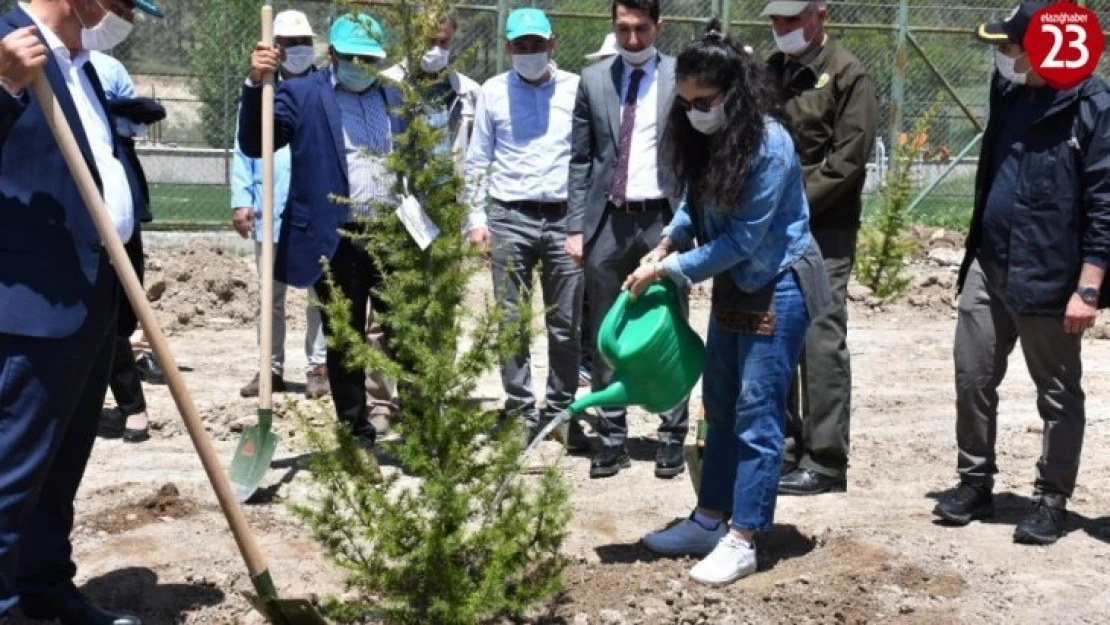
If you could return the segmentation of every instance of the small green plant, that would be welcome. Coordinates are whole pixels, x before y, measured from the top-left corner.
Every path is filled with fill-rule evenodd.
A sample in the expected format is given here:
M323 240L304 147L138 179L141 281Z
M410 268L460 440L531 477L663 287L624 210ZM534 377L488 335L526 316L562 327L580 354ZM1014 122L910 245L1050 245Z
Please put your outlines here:
M508 317L488 301L482 307L466 297L474 273L484 268L461 235L469 210L459 200L462 182L455 171L452 155L435 151L444 134L422 121L424 83L415 77L400 86L405 100L398 113L409 122L408 130L396 139L389 166L419 202L442 234L421 252L390 205L379 207L363 238L372 257L385 271L379 294L389 307L379 318L391 332L388 356L368 347L362 335L349 326L350 304L340 298L324 306L336 329L328 345L347 348L351 367L383 371L397 381L402 410L399 442L380 444L402 470L380 470L374 455L365 452L344 425L332 431L306 428L315 453L311 468L317 488L311 501L293 506L332 561L344 570L349 591L344 599L331 599L326 606L330 617L341 623L379 619L392 624L470 625L491 617L519 615L560 591L565 560L560 551L569 520L568 491L554 468L526 481L514 481L522 444L518 425L474 401L479 378L511 355L531 324L530 308ZM374 9L373 15L386 29L390 59L403 59L414 69L448 8L444 0L415 3L403 0ZM506 484L505 497L494 507L495 495ZM360 8L339 2L341 12Z
M911 134L902 133L895 151L895 162L887 174L879 206L861 229L856 259L856 274L860 283L869 288L878 298L888 298L902 293L911 280L903 275L906 259L917 250L917 242L908 232L910 221L909 207L917 187L915 167L927 151L929 131L942 106L938 102L925 113Z

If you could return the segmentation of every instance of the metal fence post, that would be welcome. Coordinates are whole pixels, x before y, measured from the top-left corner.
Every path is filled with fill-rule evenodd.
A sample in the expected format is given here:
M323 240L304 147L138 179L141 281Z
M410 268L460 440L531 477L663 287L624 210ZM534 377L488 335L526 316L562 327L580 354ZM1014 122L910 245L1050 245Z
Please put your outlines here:
M894 160L902 130L905 100L905 78L907 62L907 55L906 36L908 28L908 21L909 4L908 0L900 0L898 9L897 26L895 33L895 53L892 74L889 120L890 126L890 167L894 168Z
M505 33L508 0L498 0L497 31L494 35L493 40L493 44L496 48L496 72L499 74L505 71L505 54L504 45L501 45L500 40L501 33Z
M721 0L721 20L724 31L727 34L729 30L731 7L731 0Z

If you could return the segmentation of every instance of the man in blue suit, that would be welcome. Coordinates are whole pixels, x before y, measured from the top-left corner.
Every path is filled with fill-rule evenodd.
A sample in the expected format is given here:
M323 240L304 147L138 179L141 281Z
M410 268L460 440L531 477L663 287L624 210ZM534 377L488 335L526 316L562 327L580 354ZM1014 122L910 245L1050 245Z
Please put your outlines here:
M0 621L17 606L30 618L86 625L127 625L139 620L102 611L81 594L72 581L76 572L69 536L73 525L74 501L95 437L100 411L107 390L115 331L118 283L103 246L31 87L39 75L48 79L103 196L107 210L122 241L130 240L142 201L139 179L116 139L104 92L86 51L118 45L130 32L136 8L155 16L163 15L149 0L32 0L0 16L0 433Z
M330 28L329 68L300 79L281 83L274 101L274 149L290 146L291 172L288 198L282 216L275 262L274 279L299 288L313 287L323 303L331 299L320 260L327 259L336 285L352 305L351 329L365 336L369 301L376 312L386 308L375 292L382 279L381 269L368 255L365 245L340 236L339 230L360 231L359 217L373 217L376 206L397 204L396 178L385 163L396 136L405 130L403 122L391 112L401 105L401 92L378 82L376 75L363 69L367 65L375 66L385 59L382 27L366 13L340 16ZM328 346L327 373L338 416L366 445L372 445L377 434L367 418L365 371L348 369L345 351ZM257 45L251 59L252 71L243 89L238 136L241 149L248 157L261 157L261 83L263 76L277 71L282 59L282 49L264 42ZM335 334L329 318L324 314L325 335ZM338 203L333 198L350 198Z

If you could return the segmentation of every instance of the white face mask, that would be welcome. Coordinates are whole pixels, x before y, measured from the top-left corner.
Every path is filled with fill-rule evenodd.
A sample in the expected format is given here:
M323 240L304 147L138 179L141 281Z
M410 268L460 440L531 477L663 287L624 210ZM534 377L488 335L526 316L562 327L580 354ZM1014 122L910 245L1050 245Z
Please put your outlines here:
M109 50L123 42L130 35L134 25L111 11L107 11L100 2L96 0L96 4L106 13L99 23L90 28L81 20L79 11L77 13L78 19L82 22L81 39L83 49L100 51Z
M619 52L623 60L627 63L633 66L641 66L656 56L657 52L655 46L651 46L642 50L633 52L625 49L619 46Z
M291 74L299 75L308 71L314 63L316 58L315 51L313 46L293 46L285 49L285 58L282 65L285 70Z
M706 135L711 135L718 131L725 125L724 102L712 106L708 112L704 112L693 109L687 110L687 116L690 123L694 129Z
M450 51L436 46L434 46L424 53L421 59L421 69L428 74L437 74L446 68L450 59Z
M810 43L805 37L804 32L804 28L799 28L783 36L779 36L772 28L772 32L776 46L779 50L788 55L795 56L802 54L808 48Z
M537 81L548 71L549 63L549 52L540 52L542 53L524 54L516 54L512 55L512 59L513 69L524 79L530 81Z
M997 68L1002 77L1011 82L1020 85L1026 84L1028 74L1028 70L1019 74L1015 70L1017 58L1010 57L996 50L995 55Z

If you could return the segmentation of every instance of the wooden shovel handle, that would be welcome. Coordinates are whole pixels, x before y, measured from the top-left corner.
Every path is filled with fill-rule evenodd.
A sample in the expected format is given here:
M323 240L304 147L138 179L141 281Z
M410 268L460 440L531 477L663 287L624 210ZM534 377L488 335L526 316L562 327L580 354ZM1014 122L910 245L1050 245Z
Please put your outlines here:
M262 232L260 331L259 408L266 411L272 409L272 391L271 360L273 336L272 328L274 244L273 240L274 204L274 73L264 76L262 88ZM268 4L261 8L262 41L273 45L273 30L272 7Z
M266 562L256 543L211 441L163 333L107 210L91 172L77 144L73 132L45 75L40 74L33 84L33 90L79 190L126 294L166 376L169 388L209 480L252 577L267 571Z

